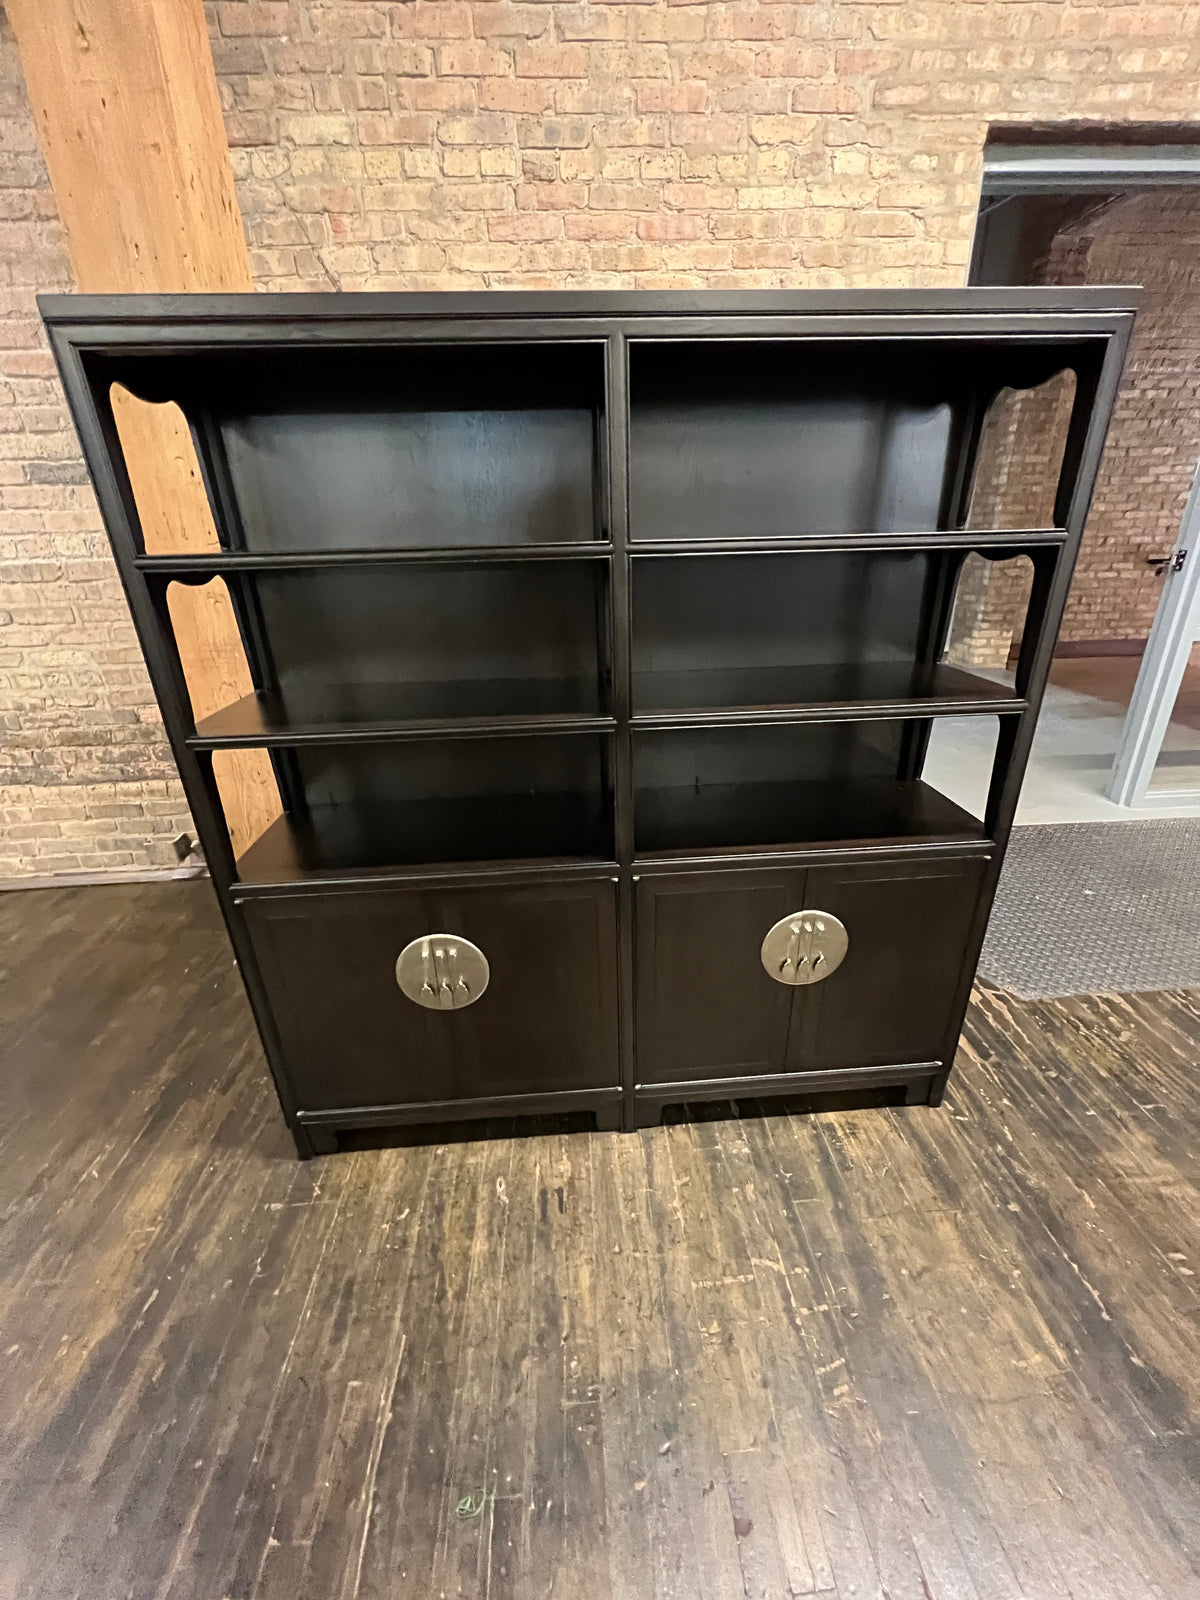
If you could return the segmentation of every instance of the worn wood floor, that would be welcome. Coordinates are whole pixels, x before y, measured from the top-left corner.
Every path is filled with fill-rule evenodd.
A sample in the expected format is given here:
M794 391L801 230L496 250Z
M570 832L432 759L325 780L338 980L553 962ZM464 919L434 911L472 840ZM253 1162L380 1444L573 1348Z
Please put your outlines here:
M356 1152L301 1166L291 1157L207 884L171 884L0 895L4 1115L0 1156L0 1591L7 1600L319 1600L574 1596L610 1600L823 1594L908 1600L1189 1600L1200 1595L1200 1212L1197 1174L1200 1005L1186 994L1018 1003L988 994L975 1006L949 1102L942 1108L704 1122L624 1135L579 1134Z

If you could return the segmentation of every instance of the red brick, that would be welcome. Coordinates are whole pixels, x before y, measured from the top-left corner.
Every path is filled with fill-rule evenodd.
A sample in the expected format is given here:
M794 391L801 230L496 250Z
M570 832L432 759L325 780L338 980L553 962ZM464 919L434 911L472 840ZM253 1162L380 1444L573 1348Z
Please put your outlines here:
M637 237L646 240L695 240L707 237L708 231L704 218L696 215L674 214L666 214L640 218L637 224Z
M473 114L477 108L475 84L473 80L455 77L447 79L434 79L416 82L404 86L404 98L408 109L415 111L430 111L468 115Z
M758 52L755 57L754 70L760 76L789 78L820 78L832 72L835 58L830 50L795 41L786 44L773 46Z
M571 44L556 46L538 43L517 46L515 52L515 72L520 77L557 78L587 78L589 69L589 54L587 45Z
M552 84L537 79L485 78L477 85L477 100L480 110L519 113L538 113L552 110L554 103L554 90Z
M400 115L372 114L359 115L358 122L359 137L363 145L426 144L433 137L433 116L416 114Z
M513 138L514 126L512 118L498 113L485 113L474 116L441 118L437 124L437 139L444 144L479 145L492 145L510 142Z
M701 81L672 84L651 80L635 84L637 110L643 113L673 112L694 113L703 111L707 105L708 85Z
M393 37L428 38L438 40L471 38L473 32L471 7L460 0L415 0L415 2L392 6L390 13ZM357 7L352 0L343 8L352 12Z
M488 219L488 238L506 242L522 242L545 241L561 237L563 233L563 218L559 213L520 212L513 214Z
M226 0L222 0L215 8L220 32L228 36L247 35L273 35L291 31L296 27L297 15L295 7L286 0L252 0L248 3L230 3Z
M512 70L512 56L506 51L476 41L442 45L435 50L435 60L438 73L442 76L466 75L475 77L492 76L502 76Z

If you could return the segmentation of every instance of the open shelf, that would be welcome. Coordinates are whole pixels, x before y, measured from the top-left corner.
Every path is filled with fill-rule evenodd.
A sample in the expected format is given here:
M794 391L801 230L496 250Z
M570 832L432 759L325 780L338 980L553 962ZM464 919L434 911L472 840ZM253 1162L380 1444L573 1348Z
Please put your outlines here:
M283 573L330 569L447 566L462 564L465 552L460 548L414 546L410 549L370 549L350 547L343 550L322 550L306 552L270 553L215 551L207 553L136 555L134 567L146 574L201 582L214 575L279 572ZM612 543L598 540L590 542L517 546L494 545L470 552L471 563L481 566L534 562L555 563L572 560L598 560L613 555Z
M921 778L926 747L938 719L927 716L903 719L833 720L792 725L727 725L635 730L633 748L634 794L634 849L637 857L737 850L803 849L811 846L981 842L986 837L983 821ZM999 721L996 717L989 735L995 752Z
M227 582L244 637L253 641L263 689L198 722L193 746L282 744L469 730L493 723L497 732L520 726L612 726L608 570L604 563L459 564L368 572L361 568L263 572Z
M1029 547L1062 546L1068 538L1064 530L1034 526L1017 529L925 529L902 533L889 533L873 530L855 533L740 535L733 533L713 537L686 535L675 538L641 540L629 550L636 564L648 559L747 554L803 554L881 550L898 551L978 550L981 554L1000 556Z
M962 441L1001 389L1039 386L1081 358L1078 344L978 339L947 340L903 338L864 341L761 339L633 340L630 346L630 531L634 541L813 534L900 533L962 525L971 483L958 475ZM1002 474L994 483L996 523L1006 525ZM1064 458L1065 433L1047 470L1056 474Z
M638 557L632 569L632 705L634 722L640 726L770 720L781 722L837 717L888 717L1023 709L1025 702L1008 686L940 661L966 555L965 550L880 548L839 551ZM1011 553L1029 568L1029 550Z
M279 818L237 859L237 882L247 886L291 884L309 879L376 874L417 866L508 865L546 861L609 861L612 856L611 810L594 791L441 797L374 804L312 807L307 813Z
M195 748L245 747L459 735L612 730L616 719L600 713L597 680L579 679L500 679L441 682L324 685L306 696L302 708L293 708L283 694L266 692L249 695L197 723L196 736L188 741Z
M636 858L755 849L798 849L845 844L955 843L982 840L985 836L981 822L923 781L878 778L861 780L849 786L839 780L814 780L729 783L696 787L680 785L640 788L635 791Z
M845 715L867 718L943 714L1021 710L1026 703L1006 685L953 666L905 663L867 662L832 666L758 667L633 674L634 725L648 727L681 722L793 721Z
M147 398L176 400L189 418L223 546L230 550L284 553L352 548L456 547L460 549L582 541L604 537L598 470L604 435L604 350L601 341L415 343L365 348L211 350L178 359L170 376L132 362L128 383Z
M240 882L294 881L297 877L424 866L543 859L610 860L615 852L610 735L577 732L496 739L444 738L300 744L274 752L284 814L242 855L236 872ZM237 750L218 751L213 762L235 763L245 755Z

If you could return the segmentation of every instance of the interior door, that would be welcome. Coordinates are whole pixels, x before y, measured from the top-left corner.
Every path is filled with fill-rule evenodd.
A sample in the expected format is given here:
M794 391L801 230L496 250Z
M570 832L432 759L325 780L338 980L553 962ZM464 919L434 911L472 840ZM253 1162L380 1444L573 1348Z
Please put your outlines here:
M1164 567L1164 588L1130 702L1107 793L1113 802L1129 807L1168 808L1200 803L1200 784L1152 789L1151 785L1192 648L1200 638L1200 472L1198 466L1176 544Z

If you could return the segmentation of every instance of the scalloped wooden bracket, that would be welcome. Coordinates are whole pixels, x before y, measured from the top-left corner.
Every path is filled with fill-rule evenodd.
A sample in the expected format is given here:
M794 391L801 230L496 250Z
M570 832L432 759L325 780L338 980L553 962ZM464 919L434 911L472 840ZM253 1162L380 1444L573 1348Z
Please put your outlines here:
M87 292L251 291L253 285L201 0L9 0L7 7L77 286ZM216 536L186 423L176 407L152 405L117 390L113 405L148 551L211 551ZM249 681L228 594L179 590L170 606L193 702L201 716L234 684ZM250 751L251 760L239 764L245 776L222 794L235 849L250 844L281 811L269 758Z

